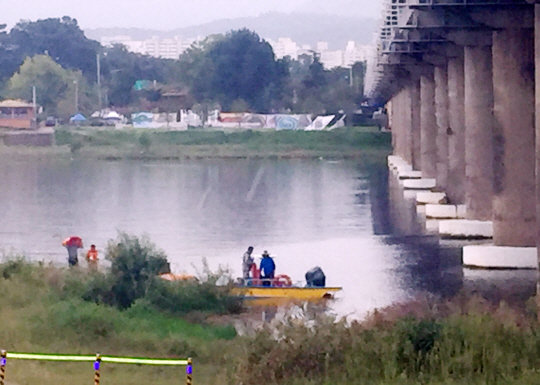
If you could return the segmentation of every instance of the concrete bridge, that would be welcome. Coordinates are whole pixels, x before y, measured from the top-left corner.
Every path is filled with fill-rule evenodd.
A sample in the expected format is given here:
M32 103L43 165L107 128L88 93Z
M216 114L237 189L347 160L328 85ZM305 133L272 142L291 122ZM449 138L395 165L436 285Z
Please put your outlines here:
M540 240L540 143L540 0L385 0L382 26L379 32L376 60L368 65L367 94L375 102L387 105L393 137L394 156L389 158L389 164L406 189L425 190L417 195L418 204L427 204L424 209L427 216L439 219L439 231L466 237L493 237L493 245L465 246L463 256L465 264L489 267L523 267L534 268L538 267L537 245Z

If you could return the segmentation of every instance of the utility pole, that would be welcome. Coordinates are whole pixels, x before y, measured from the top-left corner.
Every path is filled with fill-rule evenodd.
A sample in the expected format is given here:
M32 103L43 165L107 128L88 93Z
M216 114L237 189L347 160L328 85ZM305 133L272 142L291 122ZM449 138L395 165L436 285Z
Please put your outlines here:
M76 115L79 111L79 107L78 90L78 81L76 80L74 80L75 88L75 105Z
M32 88L32 92L33 110L33 116L34 114L33 120L33 124L35 121L35 126L34 128L38 129L37 120L37 105L36 88L34 85Z
M350 83L350 88L353 88L354 84L353 79L353 65L351 64L349 77Z
M101 78L100 59L100 54L98 53L96 57L97 63L97 79L98 93L99 111L101 115L102 105L101 86Z
M37 116L37 105L36 88L34 85L32 88L33 108L34 118L38 117Z

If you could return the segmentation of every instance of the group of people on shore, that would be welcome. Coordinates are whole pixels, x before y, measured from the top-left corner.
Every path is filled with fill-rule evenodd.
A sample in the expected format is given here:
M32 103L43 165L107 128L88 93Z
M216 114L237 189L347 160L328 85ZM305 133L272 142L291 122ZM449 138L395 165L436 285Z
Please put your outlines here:
M256 271L256 266L254 258L252 255L254 249L251 245L244 254L243 257L243 277L245 285L250 285L252 279L256 278L260 278L263 286L271 286L275 275L276 266L274 261L266 249L262 254L262 258L259 269L260 277L254 277L254 271Z
M266 249L262 254L262 258L260 264L259 269L257 270L254 258L252 255L254 249L251 245L244 254L243 257L243 278L246 285L250 284L251 280L255 278L261 279L263 286L271 286L275 275L276 266L274 261ZM81 237L68 237L61 243L67 249L68 255L68 266L73 267L78 266L79 262L78 257L78 250L83 248L83 243ZM86 254L86 259L89 270L96 271L98 270L99 255L95 245L92 244ZM258 271L260 276L254 277L254 271Z
M73 267L78 266L79 262L78 257L78 250L83 248L83 243L80 237L73 236L65 239L62 243L63 246L66 247L68 254L68 266ZM96 271L98 270L98 264L99 258L98 251L93 243L89 249L86 253L86 259L88 266L89 270Z

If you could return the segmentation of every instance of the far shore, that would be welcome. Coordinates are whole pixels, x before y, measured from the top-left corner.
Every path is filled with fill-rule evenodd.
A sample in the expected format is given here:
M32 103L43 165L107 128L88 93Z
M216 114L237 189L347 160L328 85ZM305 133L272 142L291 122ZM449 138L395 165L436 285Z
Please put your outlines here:
M110 161L129 160L154 161L169 161L213 159L346 159L377 158L387 156L391 150L391 134L369 127L342 128L331 131L301 131L245 130L224 132L210 129L196 129L185 131L143 130L139 129L106 130L93 128L70 128L60 127L55 132L56 146L47 147L0 146L0 157L38 156L65 159L85 158Z

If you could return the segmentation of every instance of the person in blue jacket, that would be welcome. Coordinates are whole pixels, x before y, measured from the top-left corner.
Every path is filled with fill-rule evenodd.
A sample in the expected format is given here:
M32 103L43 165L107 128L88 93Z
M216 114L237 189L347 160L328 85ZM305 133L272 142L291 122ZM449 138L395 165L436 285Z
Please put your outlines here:
M270 256L266 249L262 255L262 258L260 265L261 277L263 281L263 286L272 286L272 281L274 277L276 267L274 261Z

